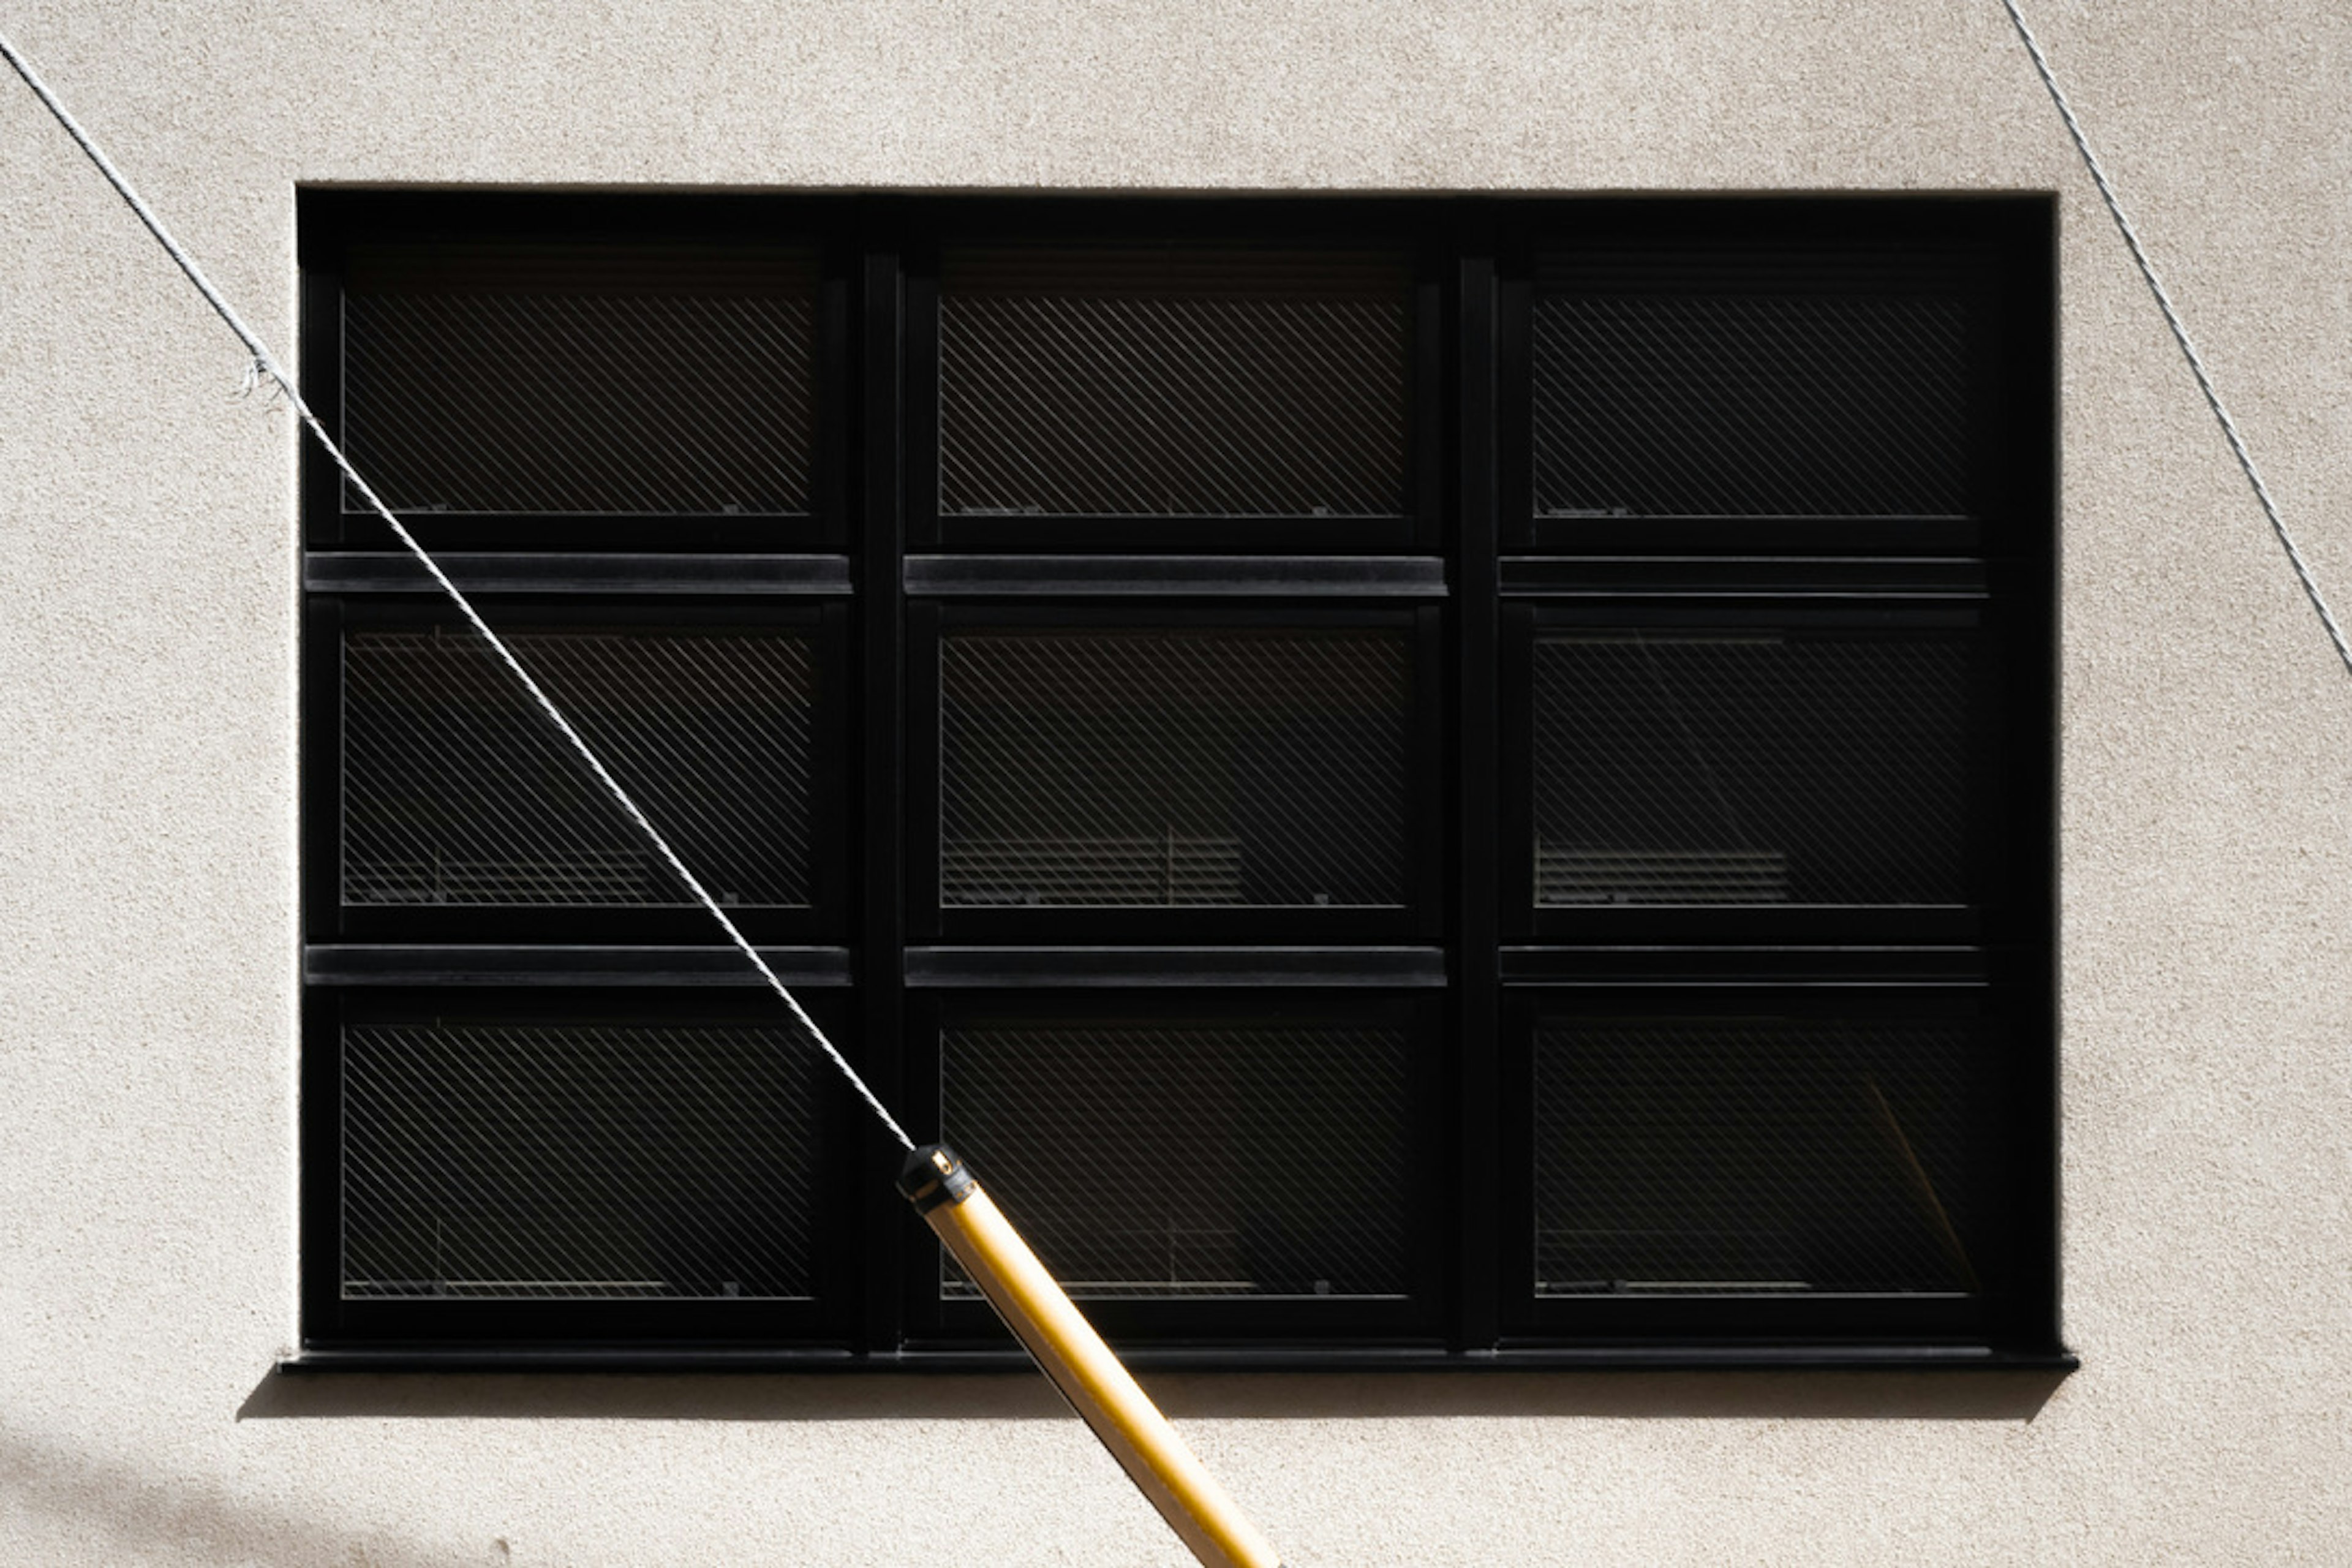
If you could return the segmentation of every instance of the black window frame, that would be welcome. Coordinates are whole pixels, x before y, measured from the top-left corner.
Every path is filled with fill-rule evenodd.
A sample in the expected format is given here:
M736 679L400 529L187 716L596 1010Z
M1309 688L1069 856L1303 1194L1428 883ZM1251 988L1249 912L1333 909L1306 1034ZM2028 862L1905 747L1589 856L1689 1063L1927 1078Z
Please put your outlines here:
M1087 1309L1140 1364L1208 1368L1661 1366L2071 1366L2057 1318L2055 208L2047 195L1621 198L978 197L478 194L333 190L299 193L305 384L330 430L340 429L341 268L353 245L672 239L804 248L818 264L815 500L807 519L422 516L416 530L496 625L598 614L815 628L823 668L820 903L803 918L761 918L751 934L919 1140L938 1131L938 1027L959 1008L1080 1012L1154 996L1215 1012L1396 1009L1429 1068L1418 1282L1403 1301L1097 1300ZM1019 1358L978 1305L928 1289L932 1244L888 1186L897 1150L844 1091L828 1091L824 1296L808 1303L344 1302L337 1286L338 1034L342 1018L425 1006L578 1016L602 1005L754 1019L774 1005L696 910L479 911L397 920L344 918L335 880L337 647L345 621L442 615L382 526L347 513L332 467L304 446L302 1349L289 1367L976 1368ZM1105 623L1405 625L1413 641L1412 900L1403 910L940 910L936 889L938 645L944 626ZM1538 1298L1528 1268L1531 1052L1547 1010L1832 1014L1843 1002L1972 1020L1998 1080L2000 1246L1971 1298ZM937 505L938 278L956 247L1192 245L1382 252L1409 267L1410 513L1388 527L1305 518L1234 524L1124 519L1107 535L1081 518L941 520ZM1970 848L1978 900L1963 909L1535 908L1528 889L1529 647L1543 625L1807 624L1948 626L1979 645L1969 763L1991 848ZM1970 300L1970 514L1898 532L1862 519L1541 519L1533 509L1528 330L1547 255L1580 246L1613 257L1674 251L1926 258Z

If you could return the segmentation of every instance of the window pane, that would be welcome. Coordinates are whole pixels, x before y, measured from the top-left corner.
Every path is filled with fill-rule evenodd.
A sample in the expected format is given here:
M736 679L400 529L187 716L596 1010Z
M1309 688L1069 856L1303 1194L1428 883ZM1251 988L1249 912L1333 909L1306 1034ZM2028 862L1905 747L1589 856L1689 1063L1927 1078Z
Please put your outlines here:
M342 882L346 906L684 905L691 898L501 664L470 632L457 629L352 630L344 646ZM743 905L804 906L809 902L812 647L803 636L619 629L506 632L515 653L717 899Z
M1412 1102L1406 1033L1397 1028L1345 1025L1199 1022L1164 1016L1149 1021L1035 1022L947 1028L940 1042L943 1130L1070 1294L1082 1297L1382 1296L1407 1290ZM943 1254L942 1293L954 1298L978 1294Z
M814 398L814 268L804 255L678 247L439 247L370 249L352 256L344 297L344 427L354 465L396 512L803 514L810 510Z
M1972 1098L1985 1074L1964 1027L1925 1024L1856 1025L1766 1018L1560 1021L1538 1027L1536 1056L1536 1273L1538 1293L1975 1290L1979 1280L1969 1241L1979 1215L1969 1170Z
M1802 293L1699 272L1686 289L1622 286L1622 279L1570 279L1537 296L1532 330L1535 505L1543 516L1947 516L1967 512L1968 308L1961 298L1933 292Z
M1534 647L1533 768L1536 900L1540 904L1956 904L1966 899L1968 644L1932 637L1838 639L1772 633L1596 629L1539 635Z
M347 1025L342 1037L341 1294L346 1298L784 1298L810 1294L818 1083L810 1047L782 1029L725 1026L433 1023Z
M1246 251L967 251L947 258L940 281L940 510L943 515L1401 517L1405 512L1409 272L1402 263L1371 258Z
M1400 906L1406 875L1406 732L1411 687L1409 642L1399 631L952 632L942 640L941 903L950 906Z

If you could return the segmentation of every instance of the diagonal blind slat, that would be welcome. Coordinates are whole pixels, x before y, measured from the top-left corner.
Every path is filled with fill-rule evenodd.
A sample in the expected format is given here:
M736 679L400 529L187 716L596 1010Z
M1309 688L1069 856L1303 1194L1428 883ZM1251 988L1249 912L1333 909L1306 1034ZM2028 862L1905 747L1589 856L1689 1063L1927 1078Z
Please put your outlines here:
M815 404L814 277L807 259L617 247L536 253L386 254L355 258L344 301L344 440L351 458L395 512L797 515L810 510Z
M1400 1029L1344 1026L1200 1023L1171 1019L1146 1025L1072 1021L948 1029L942 1037L941 1100L945 1135L976 1169L1069 1292L1078 1297L1382 1296L1407 1290L1412 1111L1407 1036ZM943 1263L942 1291L952 1298L977 1294L950 1262Z
M947 516L1014 515L1396 517L1403 514L1407 442L1408 277L1403 266L1375 259L1239 252L1012 253L951 256L943 270L940 303L940 511Z
M942 642L941 902L952 906L1396 906L1404 902L1409 648L1401 633L1188 632L953 633Z
M428 630L352 631L344 647L342 897L347 905L679 905L691 898L487 650L469 636ZM509 644L688 864L723 902L801 907L809 903L812 653L804 637L629 630L514 631Z
M342 1042L341 1294L346 1298L601 1299L800 1298L811 1293L818 1081L807 1045L779 1027L440 1022L346 1026Z

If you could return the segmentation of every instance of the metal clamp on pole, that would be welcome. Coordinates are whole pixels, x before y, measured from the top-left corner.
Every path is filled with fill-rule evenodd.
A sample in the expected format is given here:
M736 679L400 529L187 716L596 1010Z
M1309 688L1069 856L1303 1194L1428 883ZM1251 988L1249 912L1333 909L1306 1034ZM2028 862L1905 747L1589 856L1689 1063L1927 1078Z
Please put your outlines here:
M900 1188L1046 1374L1204 1568L1281 1568L1278 1556L1187 1447L952 1152L940 1143L912 1150L898 1178Z

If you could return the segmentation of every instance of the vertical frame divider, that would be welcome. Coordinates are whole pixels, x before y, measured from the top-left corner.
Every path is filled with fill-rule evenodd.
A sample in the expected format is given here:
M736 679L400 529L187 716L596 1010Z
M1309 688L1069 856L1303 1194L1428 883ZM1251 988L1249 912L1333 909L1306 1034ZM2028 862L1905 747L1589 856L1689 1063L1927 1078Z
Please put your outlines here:
M2014 435L2005 446L2012 463L2002 486L2007 514L1995 551L2015 563L2003 686L2017 752L2009 767L2014 830L2030 853L2013 853L2015 923L1995 952L2002 968L2016 965L2013 1038L2020 1058L2003 1119L2018 1129L2013 1206L2019 1240L2011 1302L1992 1331L2016 1344L2063 1347L2061 979L2059 627L2063 612L2060 420L2063 368L2060 352L2058 210L2055 197L2044 197L2030 214L2021 215L2008 240L2011 258L2004 282L2004 308L2016 321L2009 395Z
M1454 817L1456 835L1453 971L1459 1121L1455 1131L1459 1207L1454 1351L1488 1351L1497 1340L1496 1201L1499 1195L1495 1131L1499 1110L1496 1057L1499 979L1496 894L1498 847L1494 797L1498 779L1495 669L1499 647L1496 411L1496 330L1495 237L1491 213L1479 207L1463 223L1449 315L1454 351L1454 579L1452 601L1456 624Z
M301 279L299 341L298 344L298 373L305 399L325 427L341 438L342 283L341 258L338 254L332 265L307 265ZM302 542L311 548L341 548L346 535L341 516L342 477L305 430L298 430L298 480Z
M854 468L854 434L857 422L855 403L860 384L861 321L857 312L863 252L835 226L819 248L816 379L817 396L811 500L814 525L813 548L842 554L853 548L856 500L865 477Z
M859 655L858 852L860 882L854 964L859 985L862 1072L886 1105L903 1107L905 1038L902 884L904 821L902 531L903 343L902 274L895 204L877 203L865 209L859 227L856 349L859 408L854 542ZM908 1215L892 1184L897 1149L860 1115L867 1177L856 1184L863 1207L863 1293L856 1347L867 1355L896 1355L902 1337L899 1236Z
M341 1243L341 1117L330 1111L341 1102L341 996L335 990L306 988L300 1002L300 1051L297 1072L301 1111L297 1144L301 1173L299 1202L298 1342L307 1344L344 1332L341 1310L342 1262Z

